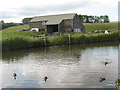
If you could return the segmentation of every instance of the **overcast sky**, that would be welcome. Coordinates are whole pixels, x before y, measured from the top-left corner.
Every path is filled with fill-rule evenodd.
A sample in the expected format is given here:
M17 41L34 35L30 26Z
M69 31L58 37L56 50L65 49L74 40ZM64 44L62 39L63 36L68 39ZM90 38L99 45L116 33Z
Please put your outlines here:
M117 21L118 15L118 1L120 0L2 0L0 3L1 3L0 8L0 20L4 20L6 22L21 22L23 18L28 17L30 17L42 15L62 14L67 13L75 13L85 15L99 15L97 16L104 15L108 15L110 19L110 21Z

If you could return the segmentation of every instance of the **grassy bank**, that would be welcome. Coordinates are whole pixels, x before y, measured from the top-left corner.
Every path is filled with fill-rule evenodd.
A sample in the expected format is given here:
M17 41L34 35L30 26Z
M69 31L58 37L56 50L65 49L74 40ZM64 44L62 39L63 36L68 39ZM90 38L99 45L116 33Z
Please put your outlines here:
M15 38L11 38L3 40L2 41L2 47L3 51L6 50L20 49L25 48L39 47L45 46L44 45L44 41L41 39L33 40L21 37L13 37Z
M68 35L64 35L60 36L56 35L57 36L52 35L54 36L46 36L46 41L45 41L44 42L44 38L42 37L36 37L39 35L44 35L40 32L32 32L28 31L20 32L15 32L18 30L23 29L27 29L30 27L27 25L20 25L22 26L18 26L10 27L5 29L1 32L0 30L0 33L2 33L2 47L3 51L8 50L19 49L26 48L41 47L45 45L45 42L47 43L46 44L46 45L50 46L51 45L62 45L69 44L69 40ZM117 41L119 37L119 39L120 39L119 35L117 31L117 23L113 24L115 23L109 23L107 24L105 23L88 24L89 23L85 24L85 27L87 32L90 31L98 30L97 28L99 28L99 30L106 30L111 30L111 33L107 34L102 33L94 34L86 34L72 33L70 39L70 43L73 44L78 44L91 43L102 42L113 41ZM105 28L106 27L109 27L107 28L109 29ZM105 24L105 26L105 27L104 27L104 24Z
M46 46L45 45L45 43L43 38L33 39L21 37L10 37L12 38L2 40L2 45L3 51L6 50L20 49L25 48L40 47ZM114 32L110 34L99 34L93 35L95 34L87 35L82 34L78 35L71 35L71 41L70 43L73 44L78 44L91 43L111 41L117 41L119 36L118 32ZM69 44L69 40L68 36L66 35L62 35L64 36L54 36L54 38L49 38L49 36L46 37L46 44L47 46L54 45L64 45Z
M103 42L114 41L118 41L119 36L118 32L112 32L114 33L106 34L97 34L83 35L85 34L78 36L73 36L72 39L72 43L75 44L79 44L83 43L81 44L86 43L92 43Z

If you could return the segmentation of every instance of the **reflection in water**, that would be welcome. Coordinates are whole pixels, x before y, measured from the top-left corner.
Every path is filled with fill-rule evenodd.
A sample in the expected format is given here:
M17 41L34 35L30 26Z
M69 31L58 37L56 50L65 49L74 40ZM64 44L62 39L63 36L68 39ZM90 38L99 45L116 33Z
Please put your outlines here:
M22 50L9 52L3 52L3 58L2 56L3 62L2 60L3 66L3 87L20 87L24 88L27 87L31 88L48 87L67 87L71 88L76 87L82 88L89 87L113 87L115 81L117 77L118 67L117 65L118 61L118 56L117 58L118 52L118 48L116 44L112 44L108 46L106 45L99 45L93 44L91 45L80 45L60 46L54 46L43 48L39 48L26 50ZM100 77L104 77L107 79L106 80L100 83L99 80ZM15 79L14 81L13 74L13 73L17 73L16 81ZM105 61L109 61L112 62L105 66L104 63ZM48 77L47 78L46 82L44 81L46 75Z

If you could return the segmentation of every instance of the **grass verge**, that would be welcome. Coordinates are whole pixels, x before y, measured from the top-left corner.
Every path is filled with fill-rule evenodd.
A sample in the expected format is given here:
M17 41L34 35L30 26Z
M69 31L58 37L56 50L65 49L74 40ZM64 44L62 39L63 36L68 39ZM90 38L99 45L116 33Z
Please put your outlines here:
M52 37L52 39L48 36L46 37L46 41L45 40L44 42L44 38L39 38L33 39L22 37L17 36L15 37L10 37L7 39L3 39L2 42L2 49L3 51L16 49L29 48L37 47L41 47L45 46L45 42L46 42L46 44L47 46L56 45L65 45L69 44L69 39L67 35L63 35L63 36ZM104 34L92 34L86 35L88 34L71 35L70 40L71 38L71 44L81 44L90 43L105 42L112 41L116 41L120 40L119 33L117 32L112 32L114 33Z

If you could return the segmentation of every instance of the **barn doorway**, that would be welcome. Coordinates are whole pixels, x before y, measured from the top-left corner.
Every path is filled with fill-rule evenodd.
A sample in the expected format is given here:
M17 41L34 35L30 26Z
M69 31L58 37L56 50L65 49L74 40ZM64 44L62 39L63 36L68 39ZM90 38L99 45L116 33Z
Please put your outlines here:
M50 33L58 32L58 25L47 25L47 32Z

